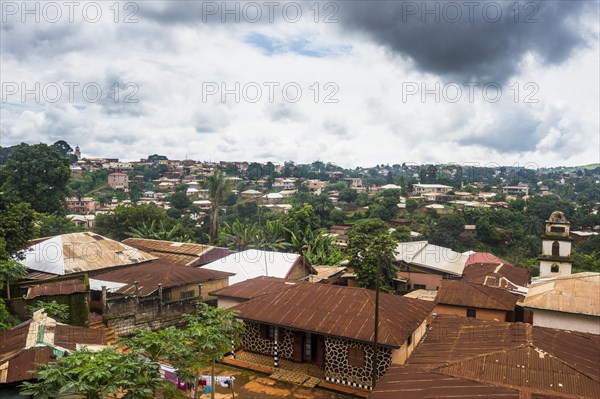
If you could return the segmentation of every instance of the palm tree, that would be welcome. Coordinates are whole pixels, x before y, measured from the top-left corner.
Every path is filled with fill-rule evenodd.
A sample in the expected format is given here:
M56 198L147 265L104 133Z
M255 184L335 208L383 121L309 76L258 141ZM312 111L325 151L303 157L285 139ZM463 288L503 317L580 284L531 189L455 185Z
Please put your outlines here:
M210 237L212 242L216 241L218 233L218 220L219 206L225 196L230 190L230 182L225 177L225 176L221 170L215 170L215 172L204 180L202 184L204 188L208 190L209 199L211 202L211 216Z

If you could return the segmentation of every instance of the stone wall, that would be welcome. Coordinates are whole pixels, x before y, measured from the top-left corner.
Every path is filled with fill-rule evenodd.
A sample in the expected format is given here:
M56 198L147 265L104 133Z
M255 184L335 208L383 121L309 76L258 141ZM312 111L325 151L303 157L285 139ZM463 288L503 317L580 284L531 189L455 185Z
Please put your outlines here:
M260 323L255 322L245 321L245 332L242 338L244 350L269 356L273 356L274 352L274 342L270 340L262 338L260 330ZM293 342L294 338L293 331L285 328L278 328L278 347L279 357L283 359L292 359L293 355Z
M123 297L121 298L112 298L106 301L106 305L103 314L103 322L110 328L114 330L116 336L126 336L131 334L137 328L149 328L154 330L183 324L182 314L195 314L199 302L197 298L193 298L185 300L161 303L159 298L138 299L134 297Z
M373 345L334 337L325 337L325 375L327 380L337 383L363 388L371 387L373 364ZM378 375L380 379L392 363L392 352L390 348L378 347ZM359 348L365 350L365 363L364 367L354 367L348 364L348 347L355 348Z

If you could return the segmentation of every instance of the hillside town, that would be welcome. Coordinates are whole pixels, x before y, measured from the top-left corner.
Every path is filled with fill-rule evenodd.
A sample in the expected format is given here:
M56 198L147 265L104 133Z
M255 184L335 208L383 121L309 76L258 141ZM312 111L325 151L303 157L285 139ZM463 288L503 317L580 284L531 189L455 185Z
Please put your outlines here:
M81 149L60 140L52 145L38 144L3 148L1 221L0 388L3 397L40 397L41 392L123 394L138 397L219 397L370 398L435 397L594 398L600 395L600 166L545 169L466 167L458 165L386 165L348 170L331 163L295 164L178 161L157 154L133 163L113 158L86 158ZM89 376L89 381L69 385L64 382L114 365L114 375ZM68 374L76 360L84 369Z

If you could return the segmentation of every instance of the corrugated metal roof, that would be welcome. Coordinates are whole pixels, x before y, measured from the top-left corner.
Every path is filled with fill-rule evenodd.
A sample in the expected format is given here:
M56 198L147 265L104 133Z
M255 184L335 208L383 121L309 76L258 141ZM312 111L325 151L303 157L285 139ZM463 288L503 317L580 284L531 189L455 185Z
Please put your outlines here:
M10 330L0 333L0 384L28 380L36 377L28 371L36 369L38 364L46 364L55 359L55 351L74 350L80 345L106 345L107 341L103 331L83 327L79 327L62 324L49 317L42 311L36 311L31 319Z
M458 276L462 275L468 255L459 253L447 248L430 244L426 241L417 241L411 242L399 243L396 249L396 260L422 267Z
M600 316L600 273L595 273L585 272L559 277L530 285L527 295L523 303L524 307L536 309L543 309L555 311L596 316Z
M346 267L332 266L313 266L313 267L317 273L316 275L312 275L308 278L310 282L318 283L323 281L327 281L330 278L337 275L342 276L340 275L348 269Z
M436 303L458 306L509 311L514 311L517 302L520 297L503 289L491 287L454 280L444 280L436 296Z
M25 259L21 262L27 269L60 275L99 270L119 266L134 264L151 260L156 257L135 248L90 232L75 233L56 236L34 245L24 251Z
M600 398L600 336L596 335L544 328L522 323L508 323L437 315L434 319L426 335L410 357L408 363L420 366L429 371L503 387L511 388L530 393L535 393L560 397L577 397Z
M187 267L179 265L161 262L160 259L142 264L121 268L94 276L96 280L108 281L128 284L114 292L130 295L135 294L135 289L134 282L138 282L139 295L144 296L148 295L154 292L158 289L158 285L162 284L163 288L169 288L186 285L195 284L218 279L225 279L233 275L232 273L223 272L200 268Z
M83 281L80 279L72 279L70 280L54 281L37 284L29 287L27 292L26 299L31 299L37 297L44 296L67 295L75 293L85 292L86 288Z
M512 266L510 263L488 252L474 252L469 255L465 263L465 268L474 264L489 264L498 265L502 264Z
M184 243L172 241L137 238L127 238L122 242L133 247L144 250L180 254L186 255L199 256L211 247L206 245L191 243Z
M374 335L374 324L375 292L367 289L302 282L286 290L260 296L232 308L238 311L240 318L333 336L337 336L364 342L372 342ZM380 293L379 344L399 348L432 311L434 303Z
M298 254L277 252L265 251L253 249L249 249L238 253L232 254L223 258L203 266L202 269L208 269L228 272L236 274L230 278L230 284L235 284L255 277L264 276L269 276L282 278L286 278L296 262L302 261L302 257Z
M529 270L522 268L513 266L509 264L499 264L473 263L464 268L462 281L482 284L487 283L489 286L492 282L488 277L493 277L495 282L498 283L502 277L503 277L512 283L519 286L526 287L529 280ZM488 281L486 283L486 277Z
M252 279L246 280L212 292L211 295L235 298L250 299L263 295L281 291L292 287L299 283L298 281L272 277L261 276Z
M463 378L454 377L430 371L418 366L392 366L378 383L368 399L415 399L436 398L440 399L461 398L486 398L519 399L519 394L517 390L501 387L493 386Z

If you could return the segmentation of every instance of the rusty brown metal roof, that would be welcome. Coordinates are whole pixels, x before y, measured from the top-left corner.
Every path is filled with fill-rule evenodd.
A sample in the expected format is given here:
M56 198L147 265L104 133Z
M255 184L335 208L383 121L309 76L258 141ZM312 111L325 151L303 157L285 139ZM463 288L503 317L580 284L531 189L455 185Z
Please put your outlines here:
M122 241L128 245L142 250L181 254L188 255L199 256L211 247L210 246L192 243L184 243L172 241L137 238L128 238Z
M171 241L135 238L128 238L122 242L126 244L138 249L146 251L164 260L195 267L202 266L227 256L233 252L224 248L192 243L184 243Z
M394 366L388 369L385 374L369 397L369 399L415 399L436 398L440 399L461 398L486 398L519 399L519 391L512 389L494 386L466 379L429 371L421 367L409 365L410 366Z
M519 297L503 289L490 287L478 284L468 283L456 280L444 280L438 292L435 302L441 304L476 308L501 310L510 311L514 310Z
M158 285L162 284L163 288L169 288L193 284L197 284L218 279L225 279L234 274L201 268L186 267L181 265L166 263L157 260L142 264L121 268L94 276L94 279L105 281L124 283L129 284L115 292L130 295L135 294L135 288L134 283L138 281L138 295L145 296L154 292L158 289Z
M508 323L437 315L424 338L408 360L409 364L419 366L429 371L530 393L560 397L573 397L596 398L600 396L600 336L591 334L571 332L534 326L522 323Z
M296 280L292 280L274 277L261 276L244 281L212 292L210 295L217 296L246 299L250 299L258 297L262 295L278 292L292 287L300 283Z
M375 292L367 289L302 282L286 290L260 296L232 308L238 311L240 318L286 327L365 342L372 342L374 338L374 326ZM378 342L382 345L399 348L432 311L434 303L382 293L380 293L380 317Z
M75 293L85 292L86 288L84 282L80 279L69 279L71 280L54 281L37 284L29 287L27 292L26 299L31 299L37 297L44 296L67 295Z
M513 266L509 264L472 263L466 266L463 272L462 281L475 283L483 285L486 281L486 277L490 278L493 277L497 282L502 278L504 278L516 285L526 287L529 280L529 270L522 268Z
M54 319L48 317L44 312L39 311L34 313L33 318L5 332L0 332L0 384L16 382L36 378L28 371L36 369L38 364L46 364L55 360L54 350L75 350L80 345L106 345L107 341L104 331L56 323Z

